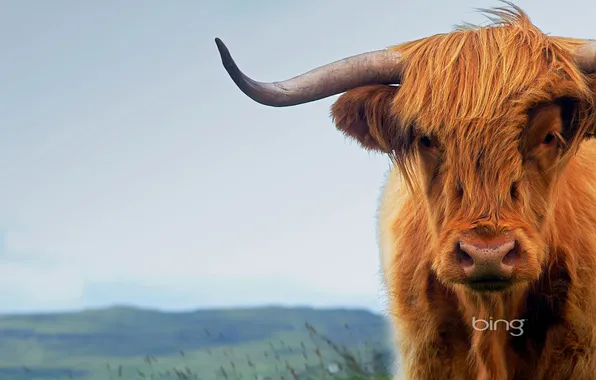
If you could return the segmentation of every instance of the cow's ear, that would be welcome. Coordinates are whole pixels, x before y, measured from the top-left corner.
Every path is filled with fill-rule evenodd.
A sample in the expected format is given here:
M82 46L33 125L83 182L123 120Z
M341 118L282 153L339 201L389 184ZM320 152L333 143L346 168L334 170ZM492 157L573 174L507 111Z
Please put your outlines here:
M372 85L357 88L349 91L340 96L331 109L331 116L338 129L348 136L356 140L366 149L388 153L393 149L387 137L389 132L395 124L395 118L391 112L392 103L399 87L384 85Z

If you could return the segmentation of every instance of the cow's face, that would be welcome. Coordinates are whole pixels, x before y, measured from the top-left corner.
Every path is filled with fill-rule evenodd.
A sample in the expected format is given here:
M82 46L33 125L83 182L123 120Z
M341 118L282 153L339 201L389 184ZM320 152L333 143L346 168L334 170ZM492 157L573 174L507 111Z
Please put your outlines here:
M527 106L520 103L504 105L496 118L478 119L437 128L423 124L415 119L406 125L402 124L398 111L400 89L390 86L367 86L346 93L333 105L332 114L338 127L365 147L389 152L410 183L412 193L427 206L419 211L426 213L432 237L430 247L421 247L419 254L430 254L429 261L440 280L449 285L462 285L470 291L502 291L526 284L538 278L549 253L546 245L550 240L548 224L553 222L552 214L557 198L558 185L580 136L581 127L577 120L581 110L580 101L570 97L556 97Z
M495 291L509 289L515 284L524 284L537 278L548 254L546 233L556 199L557 184L565 167L565 153L573 136L574 102L566 98L534 106L520 115L516 114L496 120L481 120L452 129L447 134L435 135L418 131L414 140L417 170L417 192L424 198L431 231L433 231L432 266L441 280L448 283L463 284L474 291Z
M432 267L443 282L453 284L463 284L474 291L499 291L536 279L548 254L546 229L555 200L557 183L564 170L567 154L577 128L572 119L577 110L576 102L568 98L561 98L540 103L528 108L512 106L510 112L502 112L499 118L473 121L439 129L413 122L405 126L394 112L399 89L389 86L368 86L343 94L333 106L332 114L338 127L368 148L389 152L407 177L415 196L422 198L426 208L419 211L426 213L432 237L430 248L421 247L419 254L430 254Z

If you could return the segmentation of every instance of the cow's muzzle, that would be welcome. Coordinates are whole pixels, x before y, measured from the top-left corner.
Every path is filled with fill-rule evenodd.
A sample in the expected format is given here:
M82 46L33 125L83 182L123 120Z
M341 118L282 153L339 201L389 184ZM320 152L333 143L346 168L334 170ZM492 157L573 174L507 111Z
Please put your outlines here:
M505 289L511 285L512 281L512 275L520 256L520 250L519 243L510 235L505 234L495 237L485 238L462 236L456 245L455 251L457 262L463 271L464 275L464 283L474 290L481 291L497 291Z

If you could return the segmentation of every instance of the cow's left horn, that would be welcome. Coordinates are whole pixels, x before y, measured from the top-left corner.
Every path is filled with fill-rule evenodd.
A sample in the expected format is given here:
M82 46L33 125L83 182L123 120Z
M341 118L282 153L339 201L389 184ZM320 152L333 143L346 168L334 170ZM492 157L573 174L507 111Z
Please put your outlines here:
M585 73L589 74L596 73L596 40L584 40L585 44L578 47L575 53L575 60L579 68Z
M399 53L389 50L382 50L369 52L342 59L314 69L310 71L285 81L268 83L258 82L248 77L242 73L234 61L225 45L220 39L215 39L224 66L232 79L245 94L258 103L270 106L281 107L297 105L317 100L347 91L360 86L375 84L398 84L403 68L403 61Z

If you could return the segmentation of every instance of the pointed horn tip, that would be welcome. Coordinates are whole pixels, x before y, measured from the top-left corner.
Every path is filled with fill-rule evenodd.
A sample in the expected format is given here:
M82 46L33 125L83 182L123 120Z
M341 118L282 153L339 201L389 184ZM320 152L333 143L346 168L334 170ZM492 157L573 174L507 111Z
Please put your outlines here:
M215 40L216 45L220 54L222 57L222 59L224 55L229 55L229 52L226 46L223 41L219 38L216 37Z
M236 65L227 47L224 43L220 38L215 38L215 42L217 46L221 59L223 65L226 70L233 78L238 74L239 74L239 70Z

